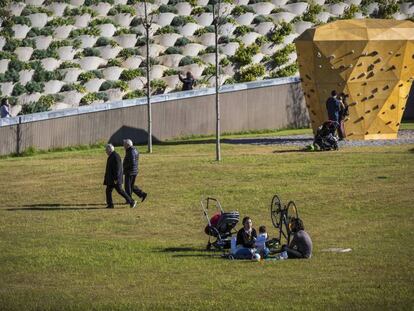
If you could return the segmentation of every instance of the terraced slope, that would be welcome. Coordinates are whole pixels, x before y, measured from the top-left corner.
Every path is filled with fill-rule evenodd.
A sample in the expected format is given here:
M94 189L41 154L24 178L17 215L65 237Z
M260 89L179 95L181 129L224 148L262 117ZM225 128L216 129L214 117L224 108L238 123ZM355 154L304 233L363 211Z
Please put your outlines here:
M145 30L142 23L144 3L138 0L36 0L16 1L2 0L0 39L0 95L9 97L12 104L12 115L59 109L145 96L145 71ZM414 5L411 0L385 4L385 0L347 0L343 2L336 0L293 1L281 0L262 1L258 0L222 0L220 15L219 43L221 83L234 83L295 75L297 71L296 56L293 40L307 28L339 18L386 18L405 19L414 17ZM154 94L173 92L182 89L177 73L191 71L197 80L199 88L214 85L215 57L213 14L213 0L154 0L147 3L152 22L150 34L151 84Z

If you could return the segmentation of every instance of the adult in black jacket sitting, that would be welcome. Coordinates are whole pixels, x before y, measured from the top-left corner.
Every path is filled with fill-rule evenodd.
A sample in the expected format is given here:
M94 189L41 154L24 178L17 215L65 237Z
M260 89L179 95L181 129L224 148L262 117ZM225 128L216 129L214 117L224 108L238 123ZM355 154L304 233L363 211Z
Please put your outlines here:
M244 217L242 222L243 226L237 233L237 240L236 244L237 246L237 250L234 256L239 259L253 259L255 252L255 243L257 236L256 230L252 226L252 221L250 217Z
M124 187L127 194L132 197L132 191L140 198L142 203L146 198L148 193L143 192L139 187L135 185L135 181L138 174L138 170L139 154L138 150L134 147L132 142L129 138L124 140L125 157L123 162L124 176L125 174Z
M113 188L127 201L131 208L133 208L136 206L136 202L122 189L122 178L123 174L122 165L121 159L118 153L114 150L114 146L112 144L108 144L105 149L108 156L103 184L107 186L106 189L106 196L107 208L115 208L112 199L112 194Z

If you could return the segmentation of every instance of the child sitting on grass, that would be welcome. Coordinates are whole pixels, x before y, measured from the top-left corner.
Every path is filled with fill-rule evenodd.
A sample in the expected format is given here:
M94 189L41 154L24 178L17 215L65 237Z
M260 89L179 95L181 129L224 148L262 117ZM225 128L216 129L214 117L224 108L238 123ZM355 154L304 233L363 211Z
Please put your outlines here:
M259 234L256 239L255 244L257 251L262 257L263 258L267 258L270 252L270 251L266 246L266 242L268 239L268 235L266 231L266 227L263 225L259 227Z

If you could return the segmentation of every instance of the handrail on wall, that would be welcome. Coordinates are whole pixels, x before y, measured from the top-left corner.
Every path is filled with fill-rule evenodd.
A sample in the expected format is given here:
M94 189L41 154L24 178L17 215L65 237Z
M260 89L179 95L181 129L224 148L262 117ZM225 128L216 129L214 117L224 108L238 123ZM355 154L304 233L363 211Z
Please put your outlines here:
M15 125L21 123L27 123L44 120L95 112L122 108L147 104L147 98L138 98L136 99L131 99L99 104L95 105L77 107L45 112L31 114L8 118L4 118L0 119L0 127L4 126ZM288 77L256 81L229 85L223 85L220 89L220 93L224 93L272 86L299 82L301 80L297 75L292 77ZM188 91L176 92L151 96L151 103L157 103L166 102L174 100L202 96L211 95L215 93L215 88L205 88Z

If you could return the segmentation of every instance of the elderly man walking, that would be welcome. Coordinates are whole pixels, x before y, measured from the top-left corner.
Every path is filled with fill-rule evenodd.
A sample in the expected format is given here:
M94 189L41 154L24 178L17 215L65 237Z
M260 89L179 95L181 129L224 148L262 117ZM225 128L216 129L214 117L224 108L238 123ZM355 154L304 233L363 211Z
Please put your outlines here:
M106 189L106 196L107 208L115 208L112 199L112 194L113 188L127 201L131 208L135 208L136 203L122 188L122 180L123 172L121 159L118 153L114 150L114 146L111 144L107 144L105 149L108 156L106 167L105 175L103 184L107 186Z
M132 191L140 198L142 203L146 198L148 193L143 192L139 187L135 185L135 181L138 174L138 169L139 153L137 149L133 145L132 141L129 139L125 139L124 141L125 157L123 163L124 175L125 173L124 187L128 195L132 197Z

